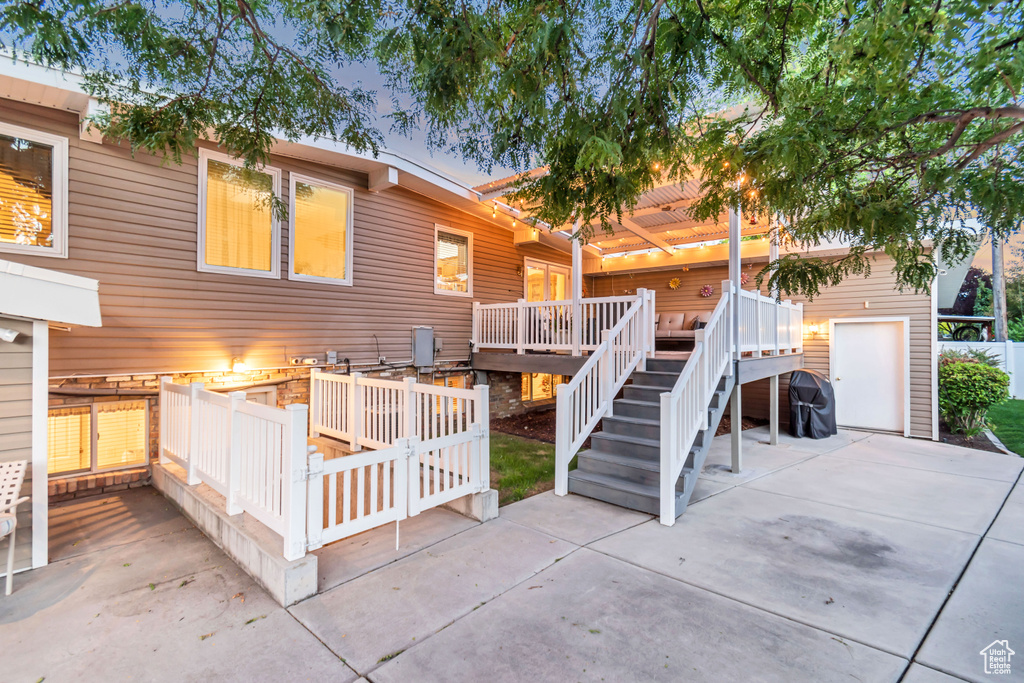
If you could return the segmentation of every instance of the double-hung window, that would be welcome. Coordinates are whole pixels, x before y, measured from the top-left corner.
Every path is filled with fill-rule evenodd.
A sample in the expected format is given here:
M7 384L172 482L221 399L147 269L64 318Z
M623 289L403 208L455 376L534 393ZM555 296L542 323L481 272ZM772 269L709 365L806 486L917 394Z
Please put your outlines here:
M434 290L435 294L441 294L467 297L472 296L472 234L445 226L435 225L435 271Z
M67 258L67 183L68 143L66 138L39 132L0 122L0 252L7 252Z
M353 191L349 188L291 173L290 178L290 210L289 279L343 285L352 285L352 221Z
M201 149L199 161L199 228L198 269L203 272L224 273L273 278L280 278L280 229L273 210L273 198L280 195L281 174L278 169L268 167L257 171L246 170L240 162L223 154Z

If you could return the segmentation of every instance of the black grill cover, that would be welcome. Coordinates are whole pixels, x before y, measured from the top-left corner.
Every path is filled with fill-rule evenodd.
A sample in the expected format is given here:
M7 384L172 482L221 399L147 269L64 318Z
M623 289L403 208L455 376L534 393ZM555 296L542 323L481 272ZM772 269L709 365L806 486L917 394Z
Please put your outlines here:
M832 385L824 375L814 370L797 370L792 373L789 385L790 423L790 434L795 437L806 437L821 439L837 434L834 393Z

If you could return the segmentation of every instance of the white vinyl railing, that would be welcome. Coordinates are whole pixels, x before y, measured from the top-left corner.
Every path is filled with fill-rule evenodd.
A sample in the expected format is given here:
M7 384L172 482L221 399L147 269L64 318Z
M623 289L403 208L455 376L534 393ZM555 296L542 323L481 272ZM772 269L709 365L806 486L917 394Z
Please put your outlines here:
M564 496L568 489L568 464L602 418L612 414L612 405L616 394L636 367L645 367L646 359L654 354L655 291L640 289L632 304L611 328L602 331L602 340L583 366L569 382L558 386L556 400L557 417L556 436L555 493Z
M529 302L521 299L516 302L483 305L474 302L473 317L473 348L513 349L520 353L530 350L537 351L569 350L575 355L595 349L601 344L601 331L612 328L636 300L636 295L582 299L575 303L571 300Z
M739 339L741 353L751 352L755 357L768 353L776 354L802 351L802 338L803 304L793 304L791 300L778 301L773 297L761 295L758 291L740 290L739 303ZM732 282L723 281L723 291L729 291Z
M722 376L732 373L733 345L731 330L732 307L735 300L730 289L723 284L723 294L704 329L696 331L694 348L672 390L661 395L660 418L661 430L660 469L660 514L662 524L671 525L675 523L675 487L699 430L708 429L708 407Z
M470 390L414 383L412 379L401 381L366 378L359 375L334 375L314 370L311 374L311 429L314 436L321 434L348 441L354 450L362 446L380 449L326 460L319 454L310 457L308 530L310 550L392 521L397 522L422 511L490 488L488 386L481 386Z
M314 438L322 434L349 443L352 451L368 448L385 448L395 445L399 439L417 437L424 441L469 431L474 423L488 425L488 386L482 385L470 390L416 383L412 378L400 381L364 377L359 373L343 375L322 372L314 369L311 373L310 388L311 405L310 416L310 432Z
M284 559L293 560L302 557L306 550L305 526L307 514L305 472L307 461L307 407L298 403L282 409L246 402L244 392L233 392L226 395L206 390L201 383L177 385L165 376L160 383L160 462L173 461L187 471L187 485L206 484L225 497L227 514L234 515L246 512L283 538Z

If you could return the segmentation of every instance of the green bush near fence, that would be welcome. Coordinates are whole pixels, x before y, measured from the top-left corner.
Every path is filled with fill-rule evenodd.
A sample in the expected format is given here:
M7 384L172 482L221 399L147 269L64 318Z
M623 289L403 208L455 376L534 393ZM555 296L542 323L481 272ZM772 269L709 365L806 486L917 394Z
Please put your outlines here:
M975 360L944 362L940 359L939 368L939 406L943 418L952 431L964 434L969 437L973 437L982 431L986 425L986 417L990 408L1003 402L1009 397L1009 375L999 369Z

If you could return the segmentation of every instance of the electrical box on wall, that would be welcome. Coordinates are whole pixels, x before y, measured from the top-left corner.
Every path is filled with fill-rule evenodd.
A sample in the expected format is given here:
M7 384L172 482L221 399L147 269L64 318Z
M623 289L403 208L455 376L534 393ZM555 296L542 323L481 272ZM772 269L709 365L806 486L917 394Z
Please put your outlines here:
M433 328L425 326L412 327L412 339L413 363L419 370L423 371L432 369L434 361L435 342L434 341Z

